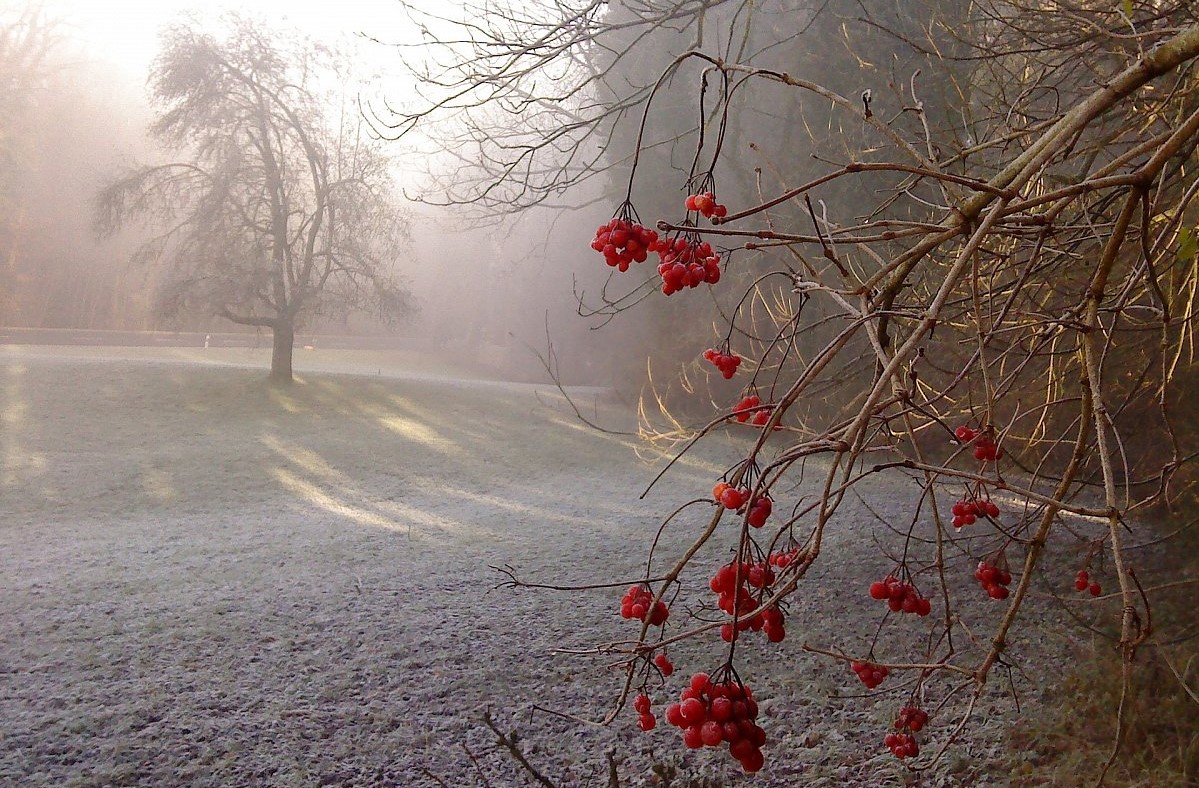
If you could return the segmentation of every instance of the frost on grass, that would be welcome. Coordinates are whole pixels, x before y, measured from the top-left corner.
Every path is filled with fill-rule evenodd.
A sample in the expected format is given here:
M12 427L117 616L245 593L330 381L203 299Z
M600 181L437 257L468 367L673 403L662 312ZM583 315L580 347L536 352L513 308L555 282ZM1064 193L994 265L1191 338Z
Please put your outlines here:
M656 466L639 463L628 440L586 430L537 387L462 383L427 368L406 377L308 372L301 384L282 393L263 387L261 370L206 367L167 350L97 363L99 351L0 352L4 494L0 500L0 714L4 722L0 785L393 785L483 785L474 755L494 785L522 784L519 770L479 722L487 708L504 730L517 729L528 758L563 785L604 784L606 751L616 749L627 785L649 781L651 763L677 757L673 731L639 732L631 712L608 729L534 710L536 706L599 719L618 684L605 664L554 652L625 637L617 589L580 596L533 590L492 590L501 579L489 565L510 564L538 580L577 578L580 567L603 566L604 580L643 572L636 546L657 527L659 516L709 486L715 468L701 459L683 466L644 503L636 498ZM891 707L861 701L861 682L797 651L754 658L762 725L771 727L771 763L754 785L837 784L891 780L905 769L877 752L877 731ZM840 631L870 633L874 619L855 602L877 568L868 562L835 568L789 613L788 624L803 639L819 640L832 610ZM993 723L979 728L941 768L944 781L1000 772L1008 698L996 692ZM683 770L739 784L744 779L711 752L685 756ZM693 665L702 654L680 649L675 660Z

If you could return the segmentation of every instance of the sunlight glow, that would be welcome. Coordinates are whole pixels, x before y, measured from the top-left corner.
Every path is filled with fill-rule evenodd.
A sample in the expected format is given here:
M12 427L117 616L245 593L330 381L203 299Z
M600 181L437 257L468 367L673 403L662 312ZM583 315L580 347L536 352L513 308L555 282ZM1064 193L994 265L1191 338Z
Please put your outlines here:
M467 532L484 537L497 537L496 533L475 523L467 523L453 518L443 513L433 514L396 500L380 500L369 496L344 473L331 466L322 456L312 451L268 435L262 439L263 444L276 453L283 463L292 467L276 466L269 471L282 487L317 508L360 524L396 531L406 531L408 535L431 540L444 531Z
M365 32L384 40L393 38L392 32L407 27L399 4L393 0L340 0L335 3L306 3L293 0L250 0L244 2L189 0L47 0L46 9L50 16L65 19L69 35L81 41L89 51L143 79L158 50L160 33L168 26L190 17L202 23L213 20L230 11L295 28L327 43L349 39Z
M397 416L379 417L379 423L394 433L406 439L421 443L430 448L447 455L462 455L462 448L426 425L415 420Z
M6 367L6 379L3 392L3 401L0 405L0 421L3 425L3 485L8 486L16 485L21 470L41 470L47 465L44 456L34 454L24 447L20 440L22 429L26 424L29 407L24 390L23 382L27 369L23 364L13 363Z

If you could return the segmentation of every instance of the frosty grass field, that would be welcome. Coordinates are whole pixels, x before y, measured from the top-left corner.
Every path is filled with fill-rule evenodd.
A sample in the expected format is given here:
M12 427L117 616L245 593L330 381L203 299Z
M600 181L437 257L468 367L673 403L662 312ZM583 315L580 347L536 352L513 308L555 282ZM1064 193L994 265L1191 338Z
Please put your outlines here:
M503 579L489 565L512 564L528 579L562 583L626 582L643 574L645 549L663 514L702 494L735 456L725 437L704 457L684 462L643 501L637 498L663 460L633 440L589 431L574 418L552 386L504 384L425 358L378 353L297 353L298 385L280 392L264 386L267 350L112 349L0 347L0 629L0 786L516 786L530 782L479 721L487 708L505 730L517 729L530 760L560 786L606 785L605 753L615 750L624 786L652 784L651 763L677 761L682 772L739 785L888 785L912 779L880 744L898 698L866 699L850 671L803 653L797 644L872 635L878 619L862 593L881 562L862 508L862 531L838 530L826 548L829 559L793 604L784 648L746 644L744 676L762 699L768 767L748 779L720 752L686 753L672 728L641 734L628 708L609 729L588 725L553 712L599 719L619 687L610 657L578 657L555 652L628 637L633 631L616 613L622 588L576 594L493 588ZM999 688L982 703L994 716L975 727L919 785L1007 785L1003 728L1012 721L1010 698ZM674 651L680 672L715 668L721 652L711 642ZM595 392L576 392L604 423L628 427L632 421ZM665 533L663 548L675 556L697 521L684 519ZM883 505L902 506L907 489L884 491ZM1039 636L1028 649L1063 649ZM703 565L714 568L723 557L712 551Z

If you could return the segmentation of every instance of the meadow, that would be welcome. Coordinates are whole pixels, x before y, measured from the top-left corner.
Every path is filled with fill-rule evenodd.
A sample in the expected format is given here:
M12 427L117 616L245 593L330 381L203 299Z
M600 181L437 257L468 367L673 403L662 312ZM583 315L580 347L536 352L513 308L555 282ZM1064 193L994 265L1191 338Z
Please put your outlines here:
M581 424L553 387L487 380L479 370L386 353L297 354L298 384L279 390L264 385L265 350L137 349L11 347L0 350L0 720L0 784L30 786L189 785L524 785L528 777L480 722L488 709L503 730L518 730L528 758L560 785L607 785L607 753L614 752L624 785L662 784L653 768L729 785L859 784L1006 785L1012 696L1004 686L984 698L985 717L924 777L896 761L879 744L895 701L867 699L852 674L802 651L797 644L873 632L878 619L861 597L879 562L868 509L856 508L863 530L830 535L831 562L792 606L787 649L747 644L743 650L770 735L768 768L752 781L716 752L686 753L672 728L641 734L630 709L605 728L571 718L600 719L615 699L619 675L611 655L579 656L562 652L629 637L628 625L616 613L621 587L579 593L496 588L505 578L492 567L511 565L526 579L548 583L627 582L643 575L646 548L664 514L710 487L737 436L717 439L705 455L686 458L643 501L638 497L665 458L632 437L595 432ZM604 424L628 429L634 420L601 391L579 389L572 395ZM698 670L719 658L716 646L676 650L675 664ZM685 545L689 526L680 523L662 534L663 550ZM1070 647L1038 636L1027 646L1044 652ZM900 507L910 491L898 488L879 498Z

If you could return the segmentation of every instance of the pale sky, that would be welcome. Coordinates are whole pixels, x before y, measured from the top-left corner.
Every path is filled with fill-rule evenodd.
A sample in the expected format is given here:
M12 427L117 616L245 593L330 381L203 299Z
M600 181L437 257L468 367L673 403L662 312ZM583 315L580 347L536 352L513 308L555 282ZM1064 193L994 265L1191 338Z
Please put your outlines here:
M244 0L240 2L192 0L45 0L46 10L66 23L91 52L143 78L157 50L159 31L186 11L198 11L202 14L217 14L229 8L283 21L318 39L331 42L364 31L382 40L399 39L407 27L406 18L395 0Z

